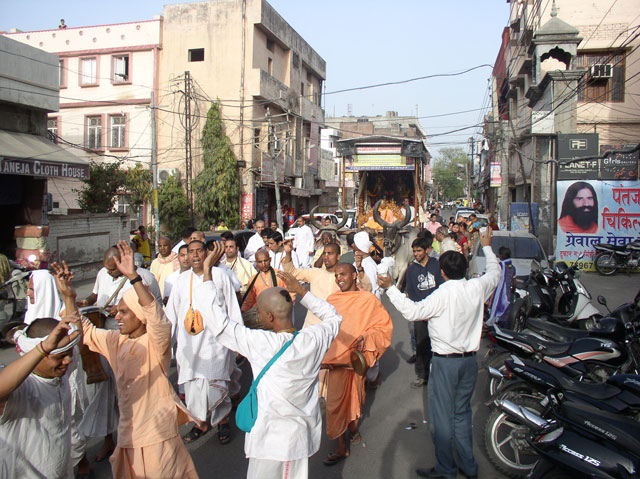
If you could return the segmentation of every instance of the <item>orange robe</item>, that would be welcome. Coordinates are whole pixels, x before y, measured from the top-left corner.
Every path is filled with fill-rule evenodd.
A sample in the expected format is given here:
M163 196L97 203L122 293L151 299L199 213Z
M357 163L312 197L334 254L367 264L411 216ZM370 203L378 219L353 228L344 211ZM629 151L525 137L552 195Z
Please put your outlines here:
M359 336L364 336L364 355L369 366L374 365L390 345L393 329L391 318L381 302L371 293L363 291L336 292L326 299L343 318L338 335L323 358L323 364L332 365L350 365L350 356L354 343ZM326 402L326 412L327 434L333 440L343 434L351 422L361 417L361 409L365 399L365 378L356 374L353 369L339 367L328 370L328 388Z
M574 223L572 216L567 215L561 218L560 218L558 222L560 227L563 232L567 233L590 234L596 233L598 229L598 224L594 223L586 229Z
M164 314L162 306L155 301L147 307L137 306L142 310L148 333L132 340L116 331L99 329L87 320L83 320L84 343L89 349L105 356L112 368L116 378L120 415L118 430L117 446L110 460L114 477L119 479L139 477L156 478L198 478L191 458L179 437L178 425L194 420L177 396L168 379L171 356L171 324Z
M286 289L286 284L280 279L276 277L276 285L272 284L272 279L271 272L269 271L265 273L259 272L251 278L248 284L250 285L255 277L260 275L254 283L245 300L240 310L244 313L256 305L258 296L265 290L275 286L279 286ZM295 303L295 294L290 294L293 302Z

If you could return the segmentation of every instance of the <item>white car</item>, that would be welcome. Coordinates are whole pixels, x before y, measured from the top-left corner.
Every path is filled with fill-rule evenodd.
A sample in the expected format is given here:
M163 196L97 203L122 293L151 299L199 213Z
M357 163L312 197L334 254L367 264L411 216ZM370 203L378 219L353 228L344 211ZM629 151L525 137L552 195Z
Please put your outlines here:
M548 268L549 264L543 248L537 238L531 233L524 231L507 231L499 230L493 232L492 247L495 254L498 255L499 249L504 246L508 247L511 252L511 259L516 271L516 277L528 276L531 270L532 262L536 261L544 268ZM469 279L481 276L485 272L486 264L486 260L479 239L471 246L468 274Z

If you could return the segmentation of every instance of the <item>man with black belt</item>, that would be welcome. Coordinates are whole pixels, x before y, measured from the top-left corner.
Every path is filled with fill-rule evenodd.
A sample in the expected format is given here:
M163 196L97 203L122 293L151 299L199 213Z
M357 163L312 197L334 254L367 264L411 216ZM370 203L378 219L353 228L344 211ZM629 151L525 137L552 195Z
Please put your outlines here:
M467 259L460 253L449 250L440 256L439 261L445 283L424 300L416 303L407 298L393 285L390 276L378 276L378 283L401 314L409 321L420 321L427 320L433 353L428 386L428 404L432 436L438 465L430 469L416 469L419 476L433 479L444 478L454 479L457 474L454 447L459 459L459 467L468 478L477 478L477 464L473 455L472 436L472 416L471 401L477 377L477 363L476 354L480 345L484 304L495 290L501 276L501 272L497 258L491 248L492 230L488 229L479 236L486 259L486 275L466 281L465 276L468 266Z

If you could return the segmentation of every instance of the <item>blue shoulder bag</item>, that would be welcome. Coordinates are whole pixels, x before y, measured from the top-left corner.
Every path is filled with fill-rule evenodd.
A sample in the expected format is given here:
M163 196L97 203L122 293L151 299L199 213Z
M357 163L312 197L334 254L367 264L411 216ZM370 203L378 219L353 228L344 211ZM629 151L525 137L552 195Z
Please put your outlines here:
M238 406L236 412L236 424L239 429L247 433L251 431L257 419L258 413L258 409L257 386L264 374L292 343L299 331L295 331L292 339L286 342L282 347L265 366L251 385L248 393Z

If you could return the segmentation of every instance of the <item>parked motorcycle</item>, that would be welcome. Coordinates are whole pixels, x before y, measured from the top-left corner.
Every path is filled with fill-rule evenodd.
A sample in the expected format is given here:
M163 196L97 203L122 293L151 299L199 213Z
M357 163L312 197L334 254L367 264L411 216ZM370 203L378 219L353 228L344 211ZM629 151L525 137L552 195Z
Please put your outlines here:
M594 246L596 254L594 263L596 271L604 276L612 275L620 269L637 269L640 265L640 238L623 246L604 243L599 243Z
M549 418L551 411L546 393L551 390L564 399L591 405L601 410L624 415L632 419L640 420L640 375L615 375L608 379L606 384L582 382L571 379L555 368L544 363L534 363L514 356L505 362L507 373L515 376L519 380L509 382L494 395L486 404L495 404L502 399L511 400L545 418ZM484 442L487 455L496 468L513 477L521 477L532 468L537 459L536 454L526 440L529 430L526 424L516 423L502 410L495 408L488 417L484 432ZM502 377L503 373L492 367L490 371L491 376Z
M12 269L9 279L0 285L0 341L9 341L7 334L17 326L22 323L27 307L27 286L31 272L24 267L15 262L8 260Z
M568 342L553 342L542 339L536 335L501 329L495 325L493 332L487 336L503 350L494 353L487 366L499 369L505 357L506 351L541 362L545 362L557 368L570 377L581 380L585 379L597 382L602 382L615 373L640 373L640 358L635 357L640 339L640 328L634 327L634 323L629 324L622 319L611 318L613 321L607 321L608 328L602 337L584 336ZM502 382L493 376L489 383L490 394L493 396Z
M527 406L514 403L506 399L498 400L497 405L513 422L524 425L529 431L524 438L533 452L541 456L528 477L532 479L562 479L584 477L608 479L617 478L637 478L640 470L640 424L618 414L602 411L592 406L582 403L564 400L558 395L551 392L548 396L552 411L551 417L545 418Z

